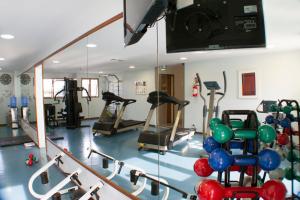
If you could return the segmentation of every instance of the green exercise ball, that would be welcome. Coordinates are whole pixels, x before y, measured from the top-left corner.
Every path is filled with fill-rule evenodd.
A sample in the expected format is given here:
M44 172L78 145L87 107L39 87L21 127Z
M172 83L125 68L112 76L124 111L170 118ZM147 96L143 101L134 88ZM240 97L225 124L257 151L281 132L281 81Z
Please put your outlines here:
M293 158L293 162L300 162L300 157L299 153L300 155L299 151L291 150L288 152L287 159L289 162L292 162L292 156Z
M282 111L286 114L290 114L293 110L293 107L291 106L284 106Z
M259 138L259 140L265 143L269 143L273 142L276 138L276 132L274 128L272 126L268 125L263 125L258 128Z
M286 168L285 171L285 178L288 180L292 180L293 174L292 170L290 169L292 168Z
M217 142L222 144L227 142L233 137L233 133L232 129L231 129L227 126L223 124L217 124L213 132L213 137Z
M214 130L217 125L222 123L221 119L217 118L212 118L210 121L209 125L211 130L214 131Z
M271 112L277 112L278 108L279 107L275 104L272 104L270 107Z

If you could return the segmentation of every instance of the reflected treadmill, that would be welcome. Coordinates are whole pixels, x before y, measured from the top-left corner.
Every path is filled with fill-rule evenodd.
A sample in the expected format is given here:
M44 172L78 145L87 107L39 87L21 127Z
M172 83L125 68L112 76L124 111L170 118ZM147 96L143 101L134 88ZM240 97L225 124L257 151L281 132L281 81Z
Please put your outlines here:
M124 120L122 119L126 106L130 104L134 103L137 101L134 99L125 99L114 94L115 93L109 92L103 92L102 95L102 99L106 102L103 110L98 121L94 123L92 131L94 136L98 133L105 135L110 135L129 130L138 128L139 126L143 126L145 122L145 121L128 120ZM108 107L113 104L122 104L121 108L119 112L116 112L116 116L110 116L106 113L110 113L109 109L110 108Z
M147 101L152 105L149 112L143 131L140 135L138 139L139 146L139 150L144 149L150 149L157 150L164 154L168 150L172 149L172 147L184 141L191 139L195 132L195 129L178 128L178 125L182 111L185 106L189 104L189 101L184 100L184 101L179 100L172 96L169 96L167 93L159 91L154 91L149 94ZM177 111L175 121L172 128L170 129L156 131L152 131L148 130L153 113L156 108L164 104L172 104L177 106Z

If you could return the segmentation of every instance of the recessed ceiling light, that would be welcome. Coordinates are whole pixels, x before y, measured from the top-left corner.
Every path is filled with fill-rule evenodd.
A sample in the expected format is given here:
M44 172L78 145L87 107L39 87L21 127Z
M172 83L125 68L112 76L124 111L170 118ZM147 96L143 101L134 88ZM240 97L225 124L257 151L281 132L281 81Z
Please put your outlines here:
M185 57L181 57L180 60L186 60L189 59Z
M1 37L3 39L10 40L15 38L13 35L9 34L1 34L0 38Z
M57 60L55 60L51 61L55 64L59 64L61 62Z
M131 69L134 69L136 67L132 65L128 67Z
M99 71L99 74L103 74L104 72L103 71Z
M0 61L4 61L5 59L6 58L0 57Z
M93 48L97 47L97 45L92 43L90 43L85 46L89 48Z

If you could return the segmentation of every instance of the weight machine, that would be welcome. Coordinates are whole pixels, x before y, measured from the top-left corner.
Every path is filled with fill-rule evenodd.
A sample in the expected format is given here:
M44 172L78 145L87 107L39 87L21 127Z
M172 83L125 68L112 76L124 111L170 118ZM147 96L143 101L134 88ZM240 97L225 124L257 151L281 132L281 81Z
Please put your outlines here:
M55 94L54 100L56 101L57 96L64 91L64 95L63 100L65 103L65 110L64 108L65 113L62 113L63 117L67 118L66 119L66 128L70 128L71 129L81 127L81 122L82 116L81 118L80 114L82 111L82 106L80 102L78 102L78 96L77 92L80 91L85 91L87 95L87 102L91 101L91 98L86 88L77 86L77 80L72 79L64 77L65 84L64 88Z

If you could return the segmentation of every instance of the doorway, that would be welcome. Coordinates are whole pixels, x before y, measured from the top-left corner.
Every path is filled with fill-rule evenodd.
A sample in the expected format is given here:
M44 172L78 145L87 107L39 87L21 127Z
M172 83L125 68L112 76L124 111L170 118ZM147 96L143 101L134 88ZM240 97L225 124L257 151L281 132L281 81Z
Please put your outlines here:
M174 105L172 104L163 104L165 105L161 105L159 109L159 125L162 126L171 126L174 122L174 117L175 119L174 112ZM159 74L159 90L166 93L171 96L174 96L174 75L172 74Z
M158 84L156 84L156 88L161 91L165 92L169 95L174 97L180 100L184 100L185 99L184 88L184 64L178 64L174 65L171 65L165 66L162 68L156 68L156 78ZM171 104L166 104L158 107L157 112L157 125L165 127L169 127L173 125L175 121L177 110L177 106L175 106ZM178 126L179 128L183 128L184 126L184 111L183 109Z

